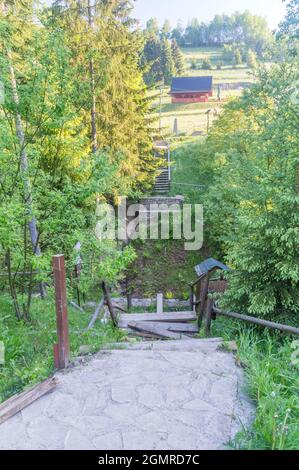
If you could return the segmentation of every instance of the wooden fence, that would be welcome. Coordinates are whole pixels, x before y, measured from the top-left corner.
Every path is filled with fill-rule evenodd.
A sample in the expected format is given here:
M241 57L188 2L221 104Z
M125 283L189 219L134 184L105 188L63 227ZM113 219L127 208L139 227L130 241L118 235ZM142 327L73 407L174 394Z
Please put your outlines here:
M211 280L212 275L215 270L210 271L210 272L199 277L195 283L191 284L190 305L192 310L195 309L197 315L199 328L200 328L204 322L204 331L206 336L210 336L211 332L211 325L213 320L216 320L217 316L223 316L235 319L241 321L276 330L293 335L299 335L299 328L270 321L234 312L226 312L216 307L216 303L210 295L216 292L224 292L227 288L227 282L221 279L215 280Z

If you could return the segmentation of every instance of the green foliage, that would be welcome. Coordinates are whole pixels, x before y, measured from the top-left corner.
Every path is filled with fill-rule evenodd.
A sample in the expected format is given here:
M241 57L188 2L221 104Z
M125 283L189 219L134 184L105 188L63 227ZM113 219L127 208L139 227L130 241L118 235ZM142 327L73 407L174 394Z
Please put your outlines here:
M224 61L229 62L232 64L237 65L241 65L243 62L244 57L246 57L248 53L248 51L245 45L245 44L240 43L242 44L237 43L239 44L226 45L224 46L223 53L223 57Z
M229 104L215 125L202 149L201 159L212 159L214 167L214 179L205 201L205 218L206 240L219 256L226 255L227 261L233 269L230 279L230 288L223 300L225 306L236 310L270 318L277 316L289 318L295 322L298 317L299 294L298 285L299 279L297 246L299 242L298 221L298 207L299 197L296 191L296 178L298 163L298 106L293 99L298 67L296 59L290 63L273 67L270 71L260 70L257 84L239 100Z
M172 31L167 20L160 31L158 21L154 18L149 20L144 31L144 47L141 59L146 83L152 86L163 79L168 84L172 74L180 75L184 74L184 62L180 47L224 47L223 60L235 65L242 64L247 56L249 49L260 57L264 56L269 47L274 41L265 19L247 12L241 13L236 12L233 16L217 15L209 24L201 23L195 18L190 21L185 29L180 21ZM191 63L191 70L199 68L210 70L210 66L205 62L201 68L194 59ZM172 38L172 60L169 49L169 42Z
M198 68L198 64L196 60L194 59L192 59L191 62L190 66L191 70L196 70Z
M287 12L286 16L284 20L281 24L279 34L294 38L299 38L299 0L284 0L287 4L286 6Z
M255 406L253 418L253 422L238 433L229 445L236 450L297 450L299 442L298 421L299 417L298 376L298 366L296 362L298 348L295 338L288 338L280 333L254 326L246 325L229 318L219 317L212 325L212 333L214 337L221 336L228 342L235 338L238 348L237 361L244 366L246 377L246 386L244 390L251 398Z
M239 65L242 64L242 55L240 50L238 49L237 49L234 54L234 61L235 65Z
M163 30L160 36L157 31L154 34L151 29L145 31L145 42L141 60L142 65L144 69L144 77L147 84L154 85L163 80L165 84L170 84L171 80L174 75L183 75L185 67L183 54L176 40L174 39L170 42L167 34L163 34Z
M140 33L134 29L128 15L130 9L128 1L107 2L94 14L92 24L88 24L83 10L77 8L77 3L71 0L60 5L58 1L53 8L39 8L31 2L15 2L0 12L0 73L5 89L5 101L0 108L0 266L7 280L6 290L11 294L17 318L29 319L32 295L40 281L48 281L47 274L51 269L51 255L63 252L68 262L73 264L73 247L80 240L84 254L82 281L84 290L103 279L114 283L133 255L127 250L121 251L120 247L97 240L94 233L96 200L100 199L115 203L119 195L137 196L141 191L150 188L155 176L157 161L152 155L151 121L148 117L150 104L139 66L140 51L143 45ZM41 256L34 257L28 229L33 217L37 224ZM96 110L95 115L97 151L92 151L91 112L94 101ZM21 160L24 146L28 164L26 168ZM92 63L95 74L89 75ZM88 261L93 258L94 266ZM16 80L12 79L12 69Z
M0 368L0 403L12 395L20 392L26 387L31 386L41 381L54 372L53 345L56 341L56 319L54 302L50 292L47 301L34 300L32 307L32 320L30 324L17 321L12 313L11 300L3 295L0 299L0 307L1 311L0 322L0 341L4 341L5 351L5 362ZM69 307L70 346L72 359L78 356L80 346L84 345L88 346L91 353L97 351L107 343L120 341L124 338L122 333L110 324L104 325L99 320L91 331L85 331L91 316L83 314Z
M254 450L297 450L299 445L299 437L298 422L299 418L298 375L298 366L292 363L291 358L293 354L292 341L288 339L281 340L274 335L266 334L260 336L244 329L241 333L238 340L239 352L239 358L246 366L246 372L249 384L248 390L251 397L257 404L255 420L251 429L246 429L237 436L234 441L234 447L238 449Z
M210 70L212 69L212 65L209 59L205 59L202 61L201 68L201 69L206 70Z
M164 39L162 42L161 49L161 55L160 59L161 69L163 73L164 80L166 84L170 84L170 83L175 71L175 67L173 58L172 53L171 44L168 39Z
M249 68L255 69L257 66L257 58L255 53L250 49L247 53L247 64Z
M184 57L182 52L178 45L177 41L174 38L171 43L173 62L174 60L174 67L176 76L181 76L184 74L185 68Z
M199 47L214 46L218 47L226 45L244 43L246 48L252 48L258 55L262 54L272 41L271 32L265 19L259 16L251 14L248 10L243 13L236 12L232 15L216 15L213 20L208 23L201 22L196 18L191 19L185 29L179 24L172 32L172 37L176 38L181 47Z

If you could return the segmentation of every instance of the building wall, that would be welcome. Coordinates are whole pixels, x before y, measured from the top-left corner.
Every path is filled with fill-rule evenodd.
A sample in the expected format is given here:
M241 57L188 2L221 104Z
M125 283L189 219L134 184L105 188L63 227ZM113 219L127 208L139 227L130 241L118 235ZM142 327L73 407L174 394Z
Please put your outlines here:
M210 96L212 96L212 92L207 92L209 93L184 93L172 95L172 103L190 103L203 102L207 102Z

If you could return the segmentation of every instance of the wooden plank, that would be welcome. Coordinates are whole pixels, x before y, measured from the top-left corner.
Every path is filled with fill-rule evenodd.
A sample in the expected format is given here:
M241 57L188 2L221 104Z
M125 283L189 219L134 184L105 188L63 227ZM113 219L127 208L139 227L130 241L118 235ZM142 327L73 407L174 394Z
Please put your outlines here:
M188 322L196 320L196 316L194 312L188 311L189 312L166 312L159 316L157 313L147 313L127 314L123 314L119 315L118 326L121 328L127 328L129 322L133 321L140 322L144 321L157 322Z
M147 333L131 329L126 329L127 335L129 332L129 336L136 337L136 336L142 338L146 340L150 340L150 341L154 340L158 340L162 339L160 337L155 335L152 333Z
M73 301L69 301L69 304L75 309L79 311L84 314L85 314L85 313L84 309L74 302Z
M165 322L161 322L161 327L162 326L168 330L173 332L190 333L198 333L198 326L194 324L184 323L177 323ZM160 322L158 323L159 325L160 323Z
M54 377L52 377L39 384L32 387L32 388L12 397L0 405L0 424L16 414L29 405L41 397L55 388L57 384L57 379Z
M104 294L104 298L105 302L107 305L110 315L113 325L116 326L118 325L117 321L117 317L115 313L113 305L111 299L110 293L108 287L107 287L105 282L102 282L102 289Z
M157 314L163 314L163 293L159 293L158 295L157 293Z
M183 338L185 336L184 335L166 330L168 329L163 326L163 323L149 322L130 322L128 326L132 329L148 334L149 333L162 338L179 339Z
M219 309L213 306L213 311L218 315L229 317L244 321L250 323L269 328L296 335L299 335L299 328L294 327L287 325L277 323L261 319L233 312L226 312Z
M212 298L208 298L206 302L205 313L205 335L206 337L210 336L211 332L212 315L212 311L214 303L213 299Z
M93 328L98 317L100 313L104 306L104 298L103 298L98 305L94 313L91 318L91 319L87 328L87 331Z

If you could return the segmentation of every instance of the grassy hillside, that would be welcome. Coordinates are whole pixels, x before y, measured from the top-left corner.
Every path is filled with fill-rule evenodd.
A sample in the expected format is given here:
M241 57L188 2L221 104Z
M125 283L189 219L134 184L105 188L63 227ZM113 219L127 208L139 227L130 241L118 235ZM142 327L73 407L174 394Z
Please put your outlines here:
M202 76L213 75L214 91L213 96L208 103L174 104L171 103L171 98L169 94L170 88L166 86L163 91L161 111L161 119L165 134L173 133L174 119L178 118L178 124L179 134L189 136L197 132L206 133L207 127L207 118L205 112L210 108L220 108L226 101L232 97L240 95L244 87L253 82L254 78L251 70L246 65L234 66L223 60L221 48L188 48L183 50L185 61L186 71L185 76ZM199 68L204 59L209 59L212 65L212 70L203 70ZM160 100L158 96L153 104L157 109L157 117L159 116L160 108ZM221 102L217 98L217 89L220 84L221 88ZM195 70L191 68L193 60L197 62L198 68ZM217 66L222 60L224 64L218 71ZM159 120L156 125L159 126Z
M133 281L134 297L153 297L159 292L163 292L166 297L173 298L188 299L189 293L188 285L196 279L194 267L204 259L211 255L207 246L198 251L184 251L184 240L169 240L156 240L137 241L133 243L138 255L130 270L130 277ZM199 139L193 138L183 142L176 141L172 146L172 180L170 194L174 196L180 194L184 196L186 203L202 203L204 194L210 182L211 171L208 175L206 165L202 165L201 172L199 166L201 145Z

